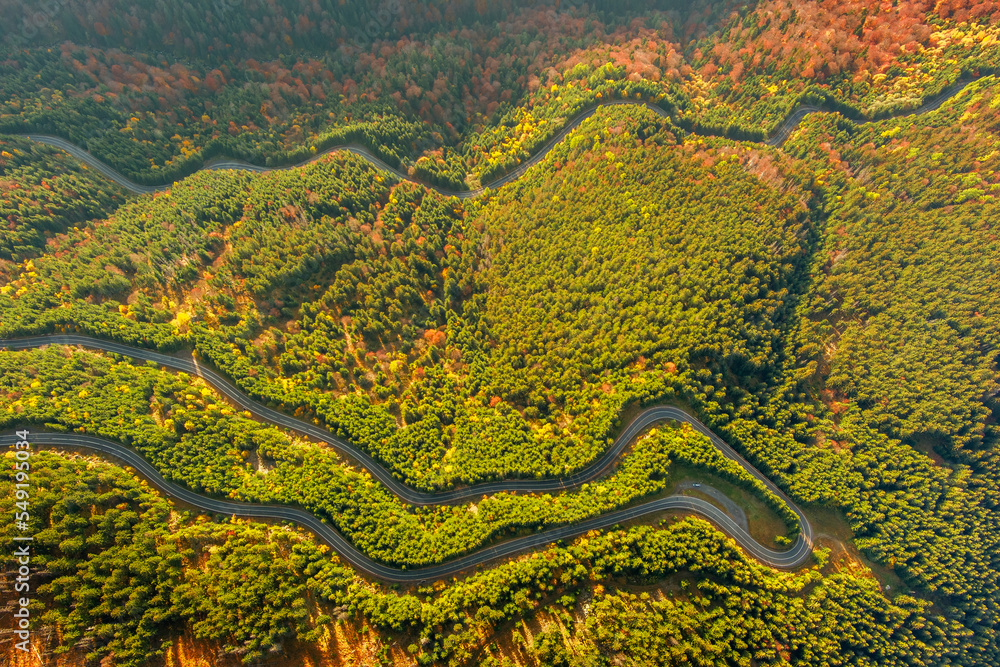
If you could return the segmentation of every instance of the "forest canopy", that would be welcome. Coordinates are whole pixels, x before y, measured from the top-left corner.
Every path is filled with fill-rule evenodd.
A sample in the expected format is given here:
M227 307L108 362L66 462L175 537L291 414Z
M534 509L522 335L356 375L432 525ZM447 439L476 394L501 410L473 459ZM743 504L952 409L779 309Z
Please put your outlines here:
M0 339L65 331L185 356L218 371L255 400L332 431L421 492L443 491L486 481L563 478L599 459L638 410L659 403L688 409L800 505L817 530L813 559L797 572L779 572L760 565L706 521L666 515L592 534L406 591L362 578L310 535L290 526L199 515L168 502L120 466L67 452L35 452L32 464L39 603L48 649L93 664L141 666L195 638L223 665L286 660L330 664L364 655L371 664L527 665L702 664L1000 665L1000 369L1000 243L999 10L994 1L678 3L399 3L389 19L357 3L231 4L199 0L163 8L72 0L54 10L0 0L12 27L0 65ZM0 425L96 434L135 449L169 480L218 498L295 505L322 517L370 558L402 568L439 563L495 542L578 521L669 493L682 481L718 485L774 549L795 538L796 518L782 501L693 430L665 422L640 435L610 472L588 485L552 494L499 493L452 505L412 506L334 450L251 418L199 378L108 354L54 346L37 351L0 351ZM62 136L141 184L171 184L161 192L133 196L67 154L21 136L32 132ZM218 157L298 167L259 173L197 169ZM4 465L0 485L11 498L16 472ZM428 186L477 194L459 199ZM478 191L508 173L510 183Z

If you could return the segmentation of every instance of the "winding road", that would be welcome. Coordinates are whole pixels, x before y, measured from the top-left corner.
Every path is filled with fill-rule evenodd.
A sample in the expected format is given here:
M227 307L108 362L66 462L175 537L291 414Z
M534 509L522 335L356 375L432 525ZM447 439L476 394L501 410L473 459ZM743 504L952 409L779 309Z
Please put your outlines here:
M501 542L439 565L416 569L395 568L372 560L321 519L301 508L275 505L260 505L222 500L199 494L165 480L160 473L138 453L122 444L85 434L32 432L32 444L87 449L122 460L149 480L160 492L205 511L236 516L291 521L309 529L357 569L379 579L394 582L417 582L450 576L488 562L594 530L668 510L681 510L699 514L714 522L752 557L773 568L795 569L807 561L812 551L812 528L802 511L770 480L697 419L679 407L655 406L643 410L626 426L610 448L592 465L567 477L547 479L517 479L484 483L437 493L420 492L406 485L368 454L323 428L274 410L255 401L214 370L189 357L179 357L86 336L71 334L52 334L20 339L0 340L0 348L11 350L29 349L49 345L78 346L121 355L201 377L234 404L261 419L328 444L343 455L360 463L369 473L407 503L422 505L462 502L499 492L556 492L576 487L609 474L627 447L645 429L658 422L673 421L686 423L709 439L724 455L740 464L796 512L800 526L799 535L789 551L774 551L760 544L740 524L716 506L693 496L673 495L615 511L572 524ZM12 445L18 437L0 434L0 445Z
M33 444L86 449L117 458L147 478L160 492L205 511L244 517L291 521L311 530L359 571L389 582L418 582L450 576L490 561L637 518L669 510L679 510L699 514L711 520L755 559L773 568L796 569L811 556L813 531L805 515L777 486L692 415L674 406L655 406L642 411L624 429L605 454L588 467L564 478L495 481L437 493L420 492L400 482L394 474L365 452L321 428L272 409L253 400L218 373L192 358L178 357L84 336L54 334L14 340L0 340L0 347L15 350L55 344L85 347L111 352L200 376L236 405L263 420L326 443L359 464L405 502L417 505L463 502L498 492L559 492L599 478L611 471L630 442L652 424L665 421L684 422L707 437L722 453L740 464L787 504L799 517L800 529L797 540L788 551L774 551L758 543L741 524L713 504L695 497L674 495L608 513L567 526L553 528L484 548L442 564L418 569L395 568L372 560L321 519L298 507L241 503L200 495L168 481L140 455L121 444L83 434L34 432L31 437ZM349 151L396 178L424 185L447 197L472 198L515 180L544 158L560 141L603 106L640 105L665 118L670 113L653 103L614 99L591 107L577 115L534 155L507 174L476 190L455 191L424 184L379 159L368 147L354 144L333 147L303 162L285 167L264 167L234 160L219 160L204 165L203 170L229 169L262 172L299 167L336 151ZM61 149L128 190L140 195L168 189L172 184L148 186L135 183L82 148L62 138L36 134L19 135ZM780 147L808 114L832 110L812 105L799 105L763 144ZM917 108L890 117L906 116L933 111L962 90L970 81L959 81ZM10 445L18 439L12 435L0 435L0 445ZM873 120L851 121L861 125Z
M265 167L237 160L223 159L206 163L201 170L241 170L261 173L301 167L334 152L345 151L361 157L377 169L388 172L397 178L424 186L445 196L465 199L479 197L488 189L496 189L519 178L532 166L539 162L573 130L603 107L624 105L643 106L664 119L671 117L668 111L653 103L628 100L609 100L591 106L580 112L537 152L506 174L477 189L469 190L452 190L432 185L414 178L381 160L368 148L359 144L347 144L332 147L299 163L282 167ZM134 182L84 149L62 138L43 134L23 134L19 136L63 150L124 188L138 194L146 194L169 189L172 183L153 186L143 185ZM762 144L780 147L809 113L834 112L829 108L812 105L799 105ZM964 80L955 83L918 107L878 119L851 120L858 125L890 118L921 114L935 110L962 90L971 80Z

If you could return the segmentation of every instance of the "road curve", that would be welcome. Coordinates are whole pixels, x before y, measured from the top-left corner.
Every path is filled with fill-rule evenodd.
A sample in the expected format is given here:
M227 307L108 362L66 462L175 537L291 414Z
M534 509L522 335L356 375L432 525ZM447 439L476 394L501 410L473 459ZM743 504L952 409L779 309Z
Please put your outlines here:
M31 440L35 444L85 448L116 457L136 469L164 493L204 510L239 516L288 520L308 528L359 570L386 581L409 582L444 577L499 558L621 522L670 509L692 511L712 520L750 555L772 568L793 569L803 564L811 555L813 531L807 517L781 490L699 420L681 408L659 405L642 410L623 430L610 448L596 461L584 469L563 478L503 480L434 493L418 491L402 483L370 455L327 430L264 406L246 395L218 373L192 358L170 356L149 350L75 334L51 334L19 339L0 340L0 348L15 350L35 348L47 345L70 345L102 350L199 376L236 405L263 420L329 444L345 456L356 461L400 498L416 506L467 501L498 492L556 492L574 488L610 473L629 443L649 426L662 421L684 422L707 437L724 455L740 464L787 504L798 515L800 532L790 551L773 551L758 543L746 530L719 508L700 499L678 494L616 511L573 524L502 542L440 565L409 571L377 563L356 549L349 541L313 514L296 507L248 504L210 498L166 481L142 456L121 444L88 435L69 433L33 433ZM0 435L0 445L9 445L17 439L13 435Z
M265 167L238 160L225 159L208 162L200 170L232 169L262 173L272 171L298 168L334 152L345 151L361 157L377 169L388 172L397 178L424 186L444 196L466 199L481 196L486 189L496 189L519 178L532 166L542 160L550 150L600 108L609 106L630 105L643 106L661 117L670 118L668 111L653 103L628 100L609 100L588 107L579 113L536 153L506 174L477 189L471 190L452 190L435 186L414 178L381 160L368 148L359 144L347 144L335 146L296 164L280 167ZM169 189L174 183L153 186L137 184L84 149L62 138L49 135L31 133L18 136L61 149L124 188L138 194L146 194ZM831 108L813 105L799 105L778 127L773 134L761 142L771 146L780 147L808 114L818 112L833 112ZM946 101L960 92L971 80L963 80L957 82L915 109L900 112L887 117L901 117L929 112L938 108ZM885 118L851 121L862 125Z

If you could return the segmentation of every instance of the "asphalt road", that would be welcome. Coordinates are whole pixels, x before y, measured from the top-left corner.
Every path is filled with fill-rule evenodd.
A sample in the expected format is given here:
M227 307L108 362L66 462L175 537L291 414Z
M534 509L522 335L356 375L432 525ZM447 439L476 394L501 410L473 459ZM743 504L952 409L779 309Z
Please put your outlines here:
M0 341L0 348L21 349L50 344L77 345L112 352L201 376L232 402L264 420L324 442L360 464L404 501L418 505L461 502L503 491L532 492L556 492L573 488L609 473L631 441L649 426L662 421L685 422L709 438L726 456L738 462L788 504L799 517L800 535L790 550L777 552L757 543L744 528L716 506L697 498L675 495L609 513L571 525L554 528L478 550L444 564L413 570L399 569L373 561L322 520L301 508L232 502L201 495L167 481L143 457L121 444L81 434L35 432L31 439L34 444L87 449L114 457L133 467L163 493L210 513L290 521L310 529L356 568L378 579L396 582L415 582L445 577L502 558L587 532L671 509L697 513L714 522L752 556L768 566L787 569L797 568L811 556L812 528L800 509L775 485L698 420L684 410L670 406L652 406L635 417L598 462L564 479L495 481L437 493L420 492L405 485L372 457L326 430L273 410L251 399L215 371L190 358L177 357L78 335L49 335L17 340ZM169 189L170 185L148 186L135 183L83 149L60 137L32 134L21 136L60 148L128 190L143 194ZM670 117L665 109L650 103L615 100L596 105L581 112L532 157L507 174L484 186L493 189L516 180L601 106L641 104L662 117ZM334 147L299 164L276 169L295 168L335 151L346 150L402 180L417 181L381 160L364 146L353 144ZM829 110L819 106L799 105L764 143L773 146L782 145L807 114ZM968 82L958 82L916 109L894 115L904 116L931 111L962 90ZM220 160L205 165L203 169L234 169L266 173L275 169L233 160ZM446 196L468 198L480 196L485 189L458 191L426 186ZM1 435L0 445L9 445L17 439L12 435Z
M501 480L434 493L418 491L400 482L391 472L365 452L327 430L264 406L245 394L217 372L190 357L180 357L80 335L54 334L0 341L0 347L10 350L34 348L53 344L78 346L119 354L199 376L236 405L263 420L329 444L348 458L356 461L404 501L417 505L464 502L499 492L556 492L576 487L610 473L629 443L649 426L666 421L686 423L709 438L721 452L741 465L792 508L799 518L800 530L797 540L788 551L774 551L758 543L745 529L715 505L690 496L676 495L616 511L573 524L502 542L440 565L412 570L399 569L371 560L320 518L298 507L247 504L207 497L169 482L138 453L118 443L83 434L32 432L31 442L40 445L82 448L109 455L129 464L165 494L206 511L230 515L292 521L312 531L355 567L376 578L396 582L412 582L449 576L487 562L587 532L667 510L690 511L710 519L758 561L775 568L794 569L808 560L812 549L812 528L804 514L776 485L691 414L674 406L654 406L641 411L624 429L605 454L587 468L563 478ZM12 435L0 435L0 445L10 445L18 439Z
M466 199L480 196L488 188L493 190L517 179L532 166L542 160L549 151L601 107L624 105L644 106L661 117L670 118L670 112L653 103L625 100L609 100L589 107L582 111L569 122L548 142L531 157L506 174L478 189L457 191L438 187L418 180L384 162L367 147L357 144L348 144L332 147L299 163L282 167L264 167L237 160L222 159L206 163L201 169L208 170L231 169L263 173L276 170L297 168L314 161L332 152L345 151L358 155L377 169L391 173L397 178L422 185L443 195ZM135 183L82 148L62 138L43 134L25 134L19 136L60 148L119 185L137 194L145 194L169 189L172 184L151 186ZM835 109L814 105L799 105L763 143L776 147L782 145L808 113L831 112ZM959 81L915 109L897 113L886 117L901 117L933 111L964 88L970 81ZM851 120L856 123L863 124L879 119Z

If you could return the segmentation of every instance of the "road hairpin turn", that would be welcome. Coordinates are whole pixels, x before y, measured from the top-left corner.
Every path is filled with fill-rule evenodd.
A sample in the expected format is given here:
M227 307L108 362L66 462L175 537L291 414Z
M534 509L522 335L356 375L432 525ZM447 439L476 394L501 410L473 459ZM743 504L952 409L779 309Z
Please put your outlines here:
M372 560L318 516L298 507L235 502L202 495L165 480L161 474L137 452L119 443L84 434L32 432L33 444L86 449L120 459L150 481L160 492L205 511L244 517L290 521L309 529L357 569L379 579L394 582L416 582L450 576L488 562L585 533L668 510L692 512L708 518L732 538L751 556L771 568L794 569L805 563L812 553L812 529L803 512L773 483L694 416L680 408L669 406L648 407L633 418L601 457L586 468L563 478L494 481L436 493L417 491L398 480L391 471L362 450L325 429L264 406L241 391L220 374L189 357L178 357L81 335L53 334L0 341L0 348L19 350L51 345L78 346L126 356L201 377L234 404L265 421L328 444L343 455L354 460L401 499L416 506L461 502L500 492L542 493L569 490L609 474L634 438L656 423L671 421L686 423L709 439L724 455L738 463L790 507L799 519L799 535L789 551L774 551L758 543L743 527L715 505L696 497L673 495L600 515L580 522L505 541L472 552L442 564L416 569L395 568ZM17 440L14 435L0 435L0 445L9 445Z

